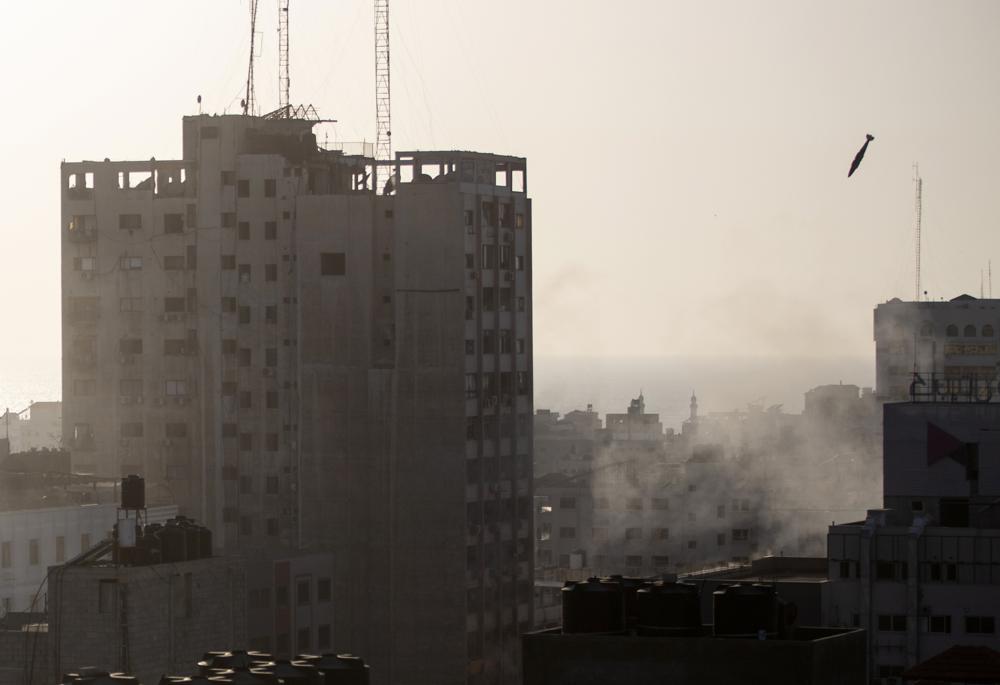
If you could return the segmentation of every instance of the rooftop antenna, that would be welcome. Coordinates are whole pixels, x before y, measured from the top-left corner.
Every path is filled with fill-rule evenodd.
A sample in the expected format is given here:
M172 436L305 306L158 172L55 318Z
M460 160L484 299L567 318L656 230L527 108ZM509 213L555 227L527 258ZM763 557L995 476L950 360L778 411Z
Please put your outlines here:
M246 84L246 95L242 102L243 108L243 115L256 115L256 106L254 86L254 64L255 50L256 20L258 0L250 0L250 48L247 81Z
M990 299L994 298L993 297L992 292L992 285L991 264L991 260L988 260L988 268L987 272L988 276L988 294Z
M389 19L389 0L375 0L374 6L375 18L374 24L375 32L375 75L376 97L376 137L375 156L377 161L390 161L392 157L391 144L390 70ZM377 189L377 164L376 166L376 191Z
M915 210L916 214L915 229L915 289L917 302L920 300L921 292L921 235L922 213L922 180L919 174L918 164L914 163L913 167L914 171L915 193Z
M279 108L285 118L289 116L290 98L289 46L289 0L278 0L279 23L278 32L279 56Z

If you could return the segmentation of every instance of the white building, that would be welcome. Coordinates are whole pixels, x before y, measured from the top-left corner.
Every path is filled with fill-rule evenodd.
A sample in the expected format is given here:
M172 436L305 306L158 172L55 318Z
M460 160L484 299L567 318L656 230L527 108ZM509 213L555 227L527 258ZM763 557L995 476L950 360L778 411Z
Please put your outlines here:
M62 435L62 403L57 401L50 402L33 402L25 409L19 412L8 411L0 416L0 438L9 438L11 453L45 449L56 449L60 447Z
M869 632L869 665L874 682L895 683L901 672L955 645L982 645L1000 649L996 620L1000 614L1000 462L1000 402L915 402L886 404L884 410L884 509L871 510L865 521L829 527L828 542L830 588L827 619L829 625L861 626Z
M876 391L879 398L888 401L909 400L913 372L919 372L925 383L929 383L931 373L940 378L942 392L946 386L944 379L954 380L971 377L996 381L1000 360L997 338L1000 327L1000 299L977 299L968 295L961 295L949 301L904 302L896 298L877 306L874 313L874 337L876 344Z
M45 606L45 590L43 586L49 566L61 564L87 550L108 536L116 520L117 504L90 504L84 505L0 512L0 606L5 611L43 611ZM149 523L162 522L177 514L177 506L170 505L148 509Z

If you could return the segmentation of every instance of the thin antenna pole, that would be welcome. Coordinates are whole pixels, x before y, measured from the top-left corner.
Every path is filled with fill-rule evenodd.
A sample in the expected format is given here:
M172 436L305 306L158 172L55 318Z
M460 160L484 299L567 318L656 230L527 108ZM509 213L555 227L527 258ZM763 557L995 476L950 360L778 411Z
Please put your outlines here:
M391 140L390 69L389 20L389 0L375 0L375 59L376 111L376 140L375 155L377 161L388 161L392 159ZM376 164L376 185L378 168Z
M915 209L916 213L915 230L915 282L916 300L919 301L921 296L921 250L922 208L922 180L919 174L918 164L914 163L913 167L914 171L915 191Z
M245 98L243 102L243 115L256 115L256 106L254 84L254 66L255 50L256 20L258 0L250 0L250 49Z
M289 40L289 0L278 0L279 24L279 107L285 117L289 117L290 95Z
M993 298L992 291L992 285L991 264L991 260L988 260L988 293L991 300Z

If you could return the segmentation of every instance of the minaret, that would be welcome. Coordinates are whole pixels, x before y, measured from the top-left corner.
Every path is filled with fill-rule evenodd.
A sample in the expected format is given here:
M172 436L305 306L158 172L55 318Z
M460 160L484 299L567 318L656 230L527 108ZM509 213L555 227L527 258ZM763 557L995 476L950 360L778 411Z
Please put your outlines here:
M690 403L690 413L689 420L693 423L697 421L698 407L697 399L693 390Z

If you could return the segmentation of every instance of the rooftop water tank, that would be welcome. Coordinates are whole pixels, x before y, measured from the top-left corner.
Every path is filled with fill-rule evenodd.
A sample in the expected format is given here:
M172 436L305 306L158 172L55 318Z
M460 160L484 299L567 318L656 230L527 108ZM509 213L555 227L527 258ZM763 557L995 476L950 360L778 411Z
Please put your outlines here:
M145 484L143 478L137 475L129 475L121 479L121 509L145 509Z
M756 584L735 584L718 588L713 594L714 634L718 636L731 637L763 637L774 639L778 637L780 629L780 604L774 585Z
M369 666L365 664L363 658L349 654L341 654L337 655L326 653L313 662L321 675L323 685L369 685Z
M622 584L613 580L593 577L585 581L566 584L561 590L563 622L562 629L564 633L621 633L625 631L624 594Z
M665 581L657 581L637 591L636 599L637 607L636 629L639 635L652 636L682 636L697 635L702 633L699 588L694 584Z

